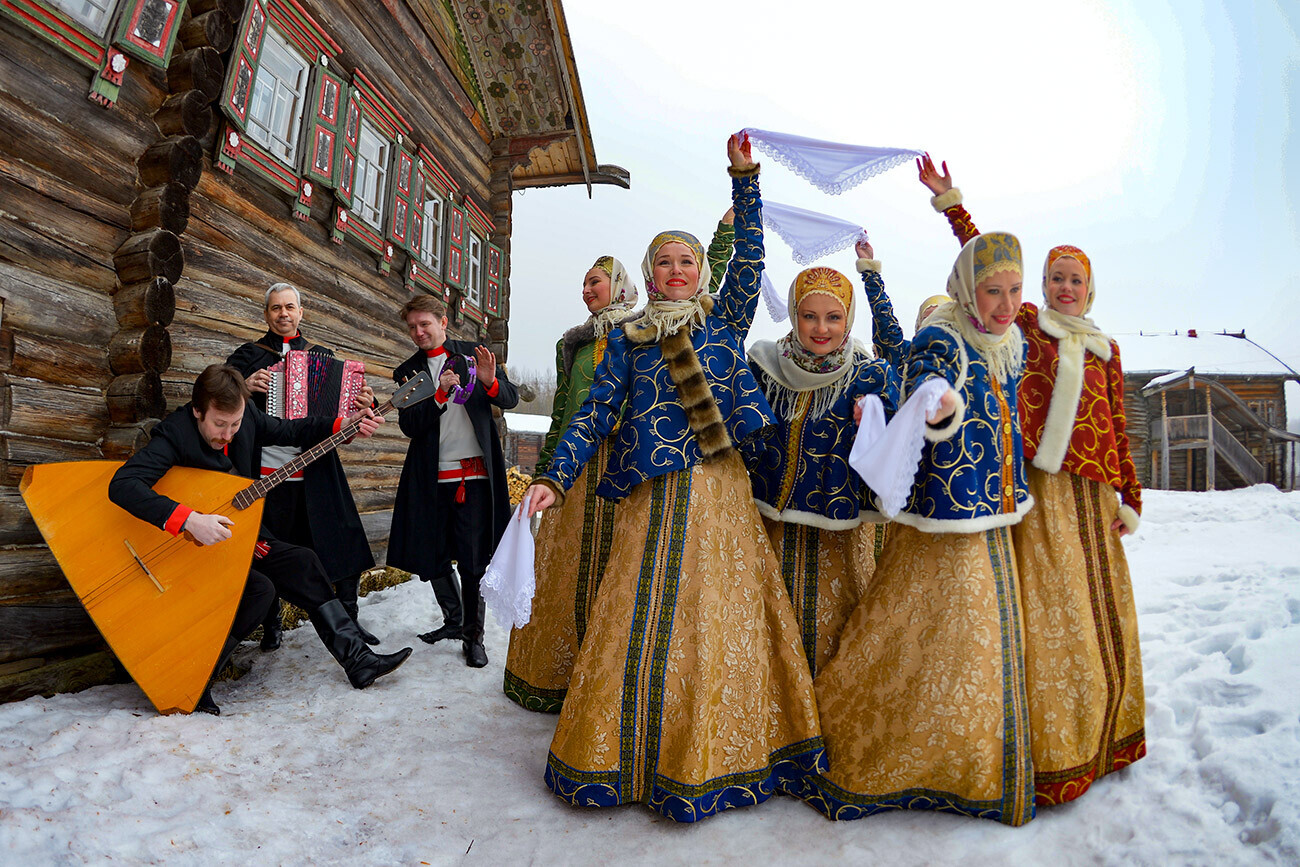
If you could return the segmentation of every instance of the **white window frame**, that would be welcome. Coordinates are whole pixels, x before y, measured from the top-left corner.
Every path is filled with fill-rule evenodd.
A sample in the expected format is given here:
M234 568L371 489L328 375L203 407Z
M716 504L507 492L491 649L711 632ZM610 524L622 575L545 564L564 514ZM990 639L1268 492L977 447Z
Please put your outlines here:
M119 0L44 0L51 6L89 29L96 35L102 37L106 34Z
M260 59L249 99L248 117L246 126L249 137L267 149L276 159L297 170L297 159L306 104L311 65L271 23L267 22ZM280 75L277 65L297 67L297 82L291 82Z
M376 231L382 231L391 142L379 134L362 113L358 138L355 177L353 188L353 212Z
M442 240L442 225L445 212L445 205L442 197L425 185L425 199L423 207L423 219L420 255L422 263L436 274L440 274L442 266L441 244Z
M467 231L468 239L464 253L466 260L468 271L465 283L465 291L468 302L478 308L483 310L483 284L485 272L483 265L485 244L482 238L472 231Z

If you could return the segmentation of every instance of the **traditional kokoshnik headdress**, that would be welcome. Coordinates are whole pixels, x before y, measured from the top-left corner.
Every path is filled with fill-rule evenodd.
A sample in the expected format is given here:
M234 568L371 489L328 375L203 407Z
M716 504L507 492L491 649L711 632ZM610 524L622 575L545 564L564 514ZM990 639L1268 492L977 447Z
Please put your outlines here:
M988 278L1006 270L1023 275L1021 245L1017 237L1007 232L987 232L972 239L964 245L954 265L947 282L947 294L951 301L935 310L926 321L924 325L940 327L962 338L980 353L991 374L1004 385L1010 376L1018 374L1023 365L1023 338L1018 326L1013 323L1002 336L997 336L986 330L979 317L975 297L976 286Z
M787 420L793 420L798 399L802 393L813 391L807 417L816 418L825 414L849 385L856 355L870 356L868 350L850 336L856 310L856 294L851 280L837 270L826 267L814 267L800 272L792 282L788 292L787 309L789 317L795 325L788 334L777 341L760 341L750 349L750 360L764 370L773 381L772 393L768 395L772 409ZM828 354L820 356L804 347L797 337L797 309L804 299L817 294L826 295L836 300L845 310L845 335L842 343Z

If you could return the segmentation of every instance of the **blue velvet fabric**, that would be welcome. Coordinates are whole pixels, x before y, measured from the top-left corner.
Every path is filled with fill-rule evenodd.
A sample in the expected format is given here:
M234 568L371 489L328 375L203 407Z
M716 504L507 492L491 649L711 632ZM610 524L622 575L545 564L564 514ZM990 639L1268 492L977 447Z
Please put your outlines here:
M863 482L847 462L857 430L853 417L854 404L865 394L878 394L885 408L886 418L892 417L899 403L899 378L892 365L883 360L857 356L850 384L825 414L811 419L806 411L794 422L780 420L774 434L762 440L763 446L747 456L755 499L786 520L834 529L847 529L857 523L861 509L872 508ZM765 394L771 395L772 380L766 372L755 365L754 373ZM777 517L764 509L768 517Z
M587 398L559 441L544 477L568 490L603 438L613 435L610 458L597 491L602 497L621 500L641 481L695 465L703 458L656 339L642 344L628 338L634 322L609 333L606 350ZM757 175L733 179L736 236L724 283L704 324L691 332L691 341L733 444L740 445L777 421L745 360L744 341L753 320L758 300L764 255L761 204Z
M954 433L938 442L926 442L911 495L898 520L932 532L975 532L1016 523L1032 502L1026 486L1017 399L1018 374L1000 386L1003 406L996 397L995 382L982 357L970 344L939 326L926 326L915 335L909 351L904 392L909 395L928 380L939 376L955 387L961 372L960 347L964 347L969 361L965 384L958 390L964 404L964 416ZM1009 509L1003 499L1009 490L1012 503ZM937 427L940 432L951 425L949 419ZM1010 450L1004 448L1004 437L1010 435Z

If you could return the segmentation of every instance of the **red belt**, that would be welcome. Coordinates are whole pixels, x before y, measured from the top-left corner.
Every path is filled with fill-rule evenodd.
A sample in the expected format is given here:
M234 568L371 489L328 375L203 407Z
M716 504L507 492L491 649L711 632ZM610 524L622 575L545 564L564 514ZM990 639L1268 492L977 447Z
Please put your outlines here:
M472 457L474 458L461 459L459 468L438 471L438 483L459 482L455 497L455 502L464 504L466 497L465 480L488 479L486 463L482 457Z

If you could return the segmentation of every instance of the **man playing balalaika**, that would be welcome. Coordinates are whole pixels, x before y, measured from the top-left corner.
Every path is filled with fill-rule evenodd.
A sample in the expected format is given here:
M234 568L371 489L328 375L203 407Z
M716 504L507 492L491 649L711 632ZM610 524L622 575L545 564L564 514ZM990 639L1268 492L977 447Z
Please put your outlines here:
M152 487L173 467L188 467L232 473L252 479L259 478L258 456L265 445L289 445L307 449L339 431L345 420L313 417L286 421L268 416L254 406L242 375L229 365L214 364L203 370L193 386L192 401L173 412L153 429L151 441L116 472L109 486L109 499L136 517L173 535L185 533L202 546L215 546L231 537L231 517L200 513L157 492ZM397 668L412 653L409 647L392 654L375 654L365 643L355 623L334 593L320 559L309 549L279 541L263 528L231 631L213 673L220 671L235 646L257 626L276 594L307 611L322 642L346 672L353 687L362 688ZM368 409L353 414L346 422L360 421L360 436L369 437L383 420ZM198 703L197 710L219 715L208 685ZM211 556L223 556L219 546Z

